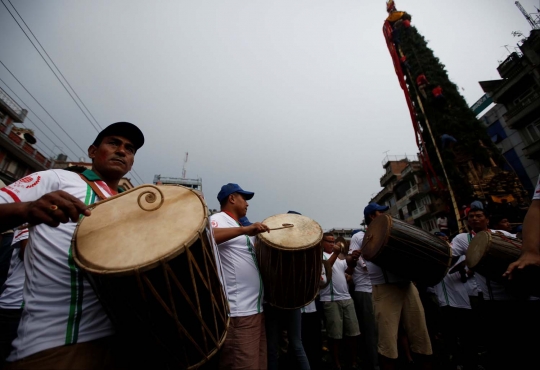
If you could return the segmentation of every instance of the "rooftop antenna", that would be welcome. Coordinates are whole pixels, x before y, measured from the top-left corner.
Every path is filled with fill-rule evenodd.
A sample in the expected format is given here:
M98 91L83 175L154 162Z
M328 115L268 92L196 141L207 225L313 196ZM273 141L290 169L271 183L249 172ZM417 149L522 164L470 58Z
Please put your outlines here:
M182 172L182 178L185 179L186 177L186 165L188 161L188 154L190 153L186 152L185 155L183 167Z
M519 1L516 1L515 4L524 16L533 29L540 29L540 20L539 22L538 17L536 17L537 19L532 19L534 18L530 16L532 15L528 13L527 12L520 3Z

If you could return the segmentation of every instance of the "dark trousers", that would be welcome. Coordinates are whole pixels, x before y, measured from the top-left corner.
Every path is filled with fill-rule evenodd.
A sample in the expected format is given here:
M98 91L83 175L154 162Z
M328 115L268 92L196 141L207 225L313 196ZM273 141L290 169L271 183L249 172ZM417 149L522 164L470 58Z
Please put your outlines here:
M453 365L464 365L466 369L476 369L478 364L478 351L476 335L476 329L474 321L474 315L471 309L459 308L447 306L441 308L443 316L443 328L444 342L447 350L452 356Z
M310 366L311 370L318 370L322 369L322 339L321 332L322 328L321 323L322 318L319 311L312 313L302 313L302 326L301 331L302 341Z
M11 343L17 336L17 331L22 312L22 309L0 309L0 369L2 368L5 360L9 355L12 349Z
M364 369L378 369L378 330L374 315L372 297L372 293L364 292L354 291L352 296L353 298L357 317L360 329L360 352L361 356L365 361Z

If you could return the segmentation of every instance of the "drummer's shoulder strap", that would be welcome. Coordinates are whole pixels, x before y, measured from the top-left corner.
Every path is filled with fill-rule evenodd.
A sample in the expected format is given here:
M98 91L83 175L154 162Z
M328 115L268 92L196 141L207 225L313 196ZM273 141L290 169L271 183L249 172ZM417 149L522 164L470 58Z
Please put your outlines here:
M85 175L80 174L79 175L83 181L85 181L96 194L99 198L103 200L107 198L95 183L96 182L90 181L84 176Z

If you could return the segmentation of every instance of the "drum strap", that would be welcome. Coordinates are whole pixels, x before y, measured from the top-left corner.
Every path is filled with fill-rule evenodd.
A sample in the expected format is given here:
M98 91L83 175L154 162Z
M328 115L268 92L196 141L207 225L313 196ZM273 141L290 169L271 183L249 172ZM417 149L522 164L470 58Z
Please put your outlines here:
M93 181L89 181L86 177L81 174L79 174L79 175L83 181L85 181L96 194L99 198L103 200L107 198L99 188Z

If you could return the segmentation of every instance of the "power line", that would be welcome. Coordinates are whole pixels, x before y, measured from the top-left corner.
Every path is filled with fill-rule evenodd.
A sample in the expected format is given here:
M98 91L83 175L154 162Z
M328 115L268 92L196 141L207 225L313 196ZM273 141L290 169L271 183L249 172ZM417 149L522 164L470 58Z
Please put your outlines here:
M82 153L86 156L86 153L64 129L41 104L16 77L0 59L0 62L12 76L23 88L34 100L47 114L75 145L80 149Z
M0 0L4 6L8 11L17 24L31 43L53 73L58 80L69 95L87 119L97 132L101 131L94 124L90 119L76 100L50 65L29 36L10 10L4 2L3 0Z
M54 61L47 52L46 50L37 38L28 25L20 14L10 0L8 0L8 1L22 21L34 38L39 45L42 49L56 69L62 77L67 84L71 89L80 102L84 107L93 119L99 128L98 132L102 129L101 125L99 123L79 96L74 89L67 79L60 70ZM39 54L39 51L35 46L34 44L33 44L36 49L38 52ZM46 63L46 61L41 54L40 54L45 61ZM92 123L91 121L90 123ZM5 7L5 4L4 5ZM8 10L9 12L9 9ZM12 16L13 18L13 15ZM19 25L20 27L20 24ZM22 30L22 27L21 28ZM24 30L23 31L24 33ZM27 36L28 38L28 35ZM50 66L49 67L50 69ZM53 72L54 74L54 71ZM64 87L65 89L65 86ZM68 92L69 94L69 91ZM84 115L84 112L83 113ZM94 127L95 129L95 126Z
M17 10L10 0L7 0L32 35L43 51L47 56L58 72L93 119L96 124L95 126L76 100L45 58L13 14L4 2L3 0L0 0L7 10L41 57L69 95L87 119L97 132L103 129L101 126L69 82L52 59L30 28L21 15ZM0 61L4 66L32 97L60 127L77 146L84 152L80 147L54 119L45 109L13 75L5 65ZM145 183L134 169L131 170L135 178L136 176L141 183Z

